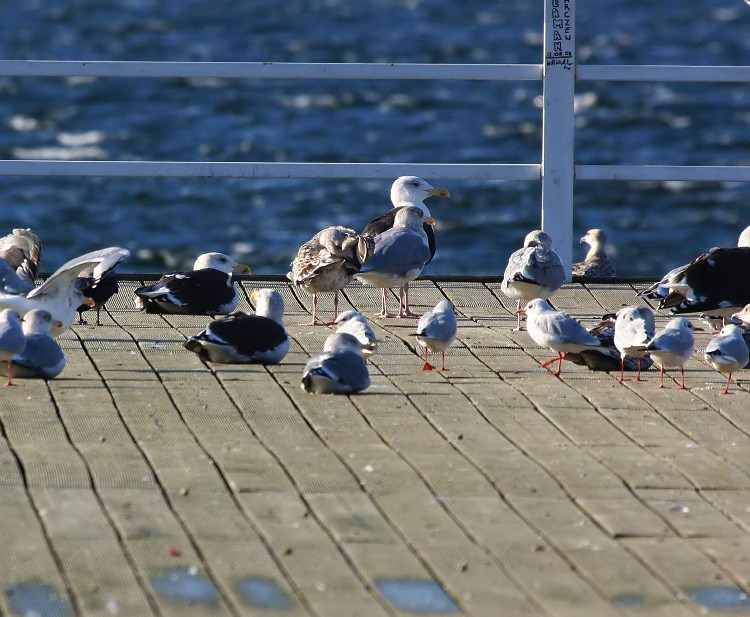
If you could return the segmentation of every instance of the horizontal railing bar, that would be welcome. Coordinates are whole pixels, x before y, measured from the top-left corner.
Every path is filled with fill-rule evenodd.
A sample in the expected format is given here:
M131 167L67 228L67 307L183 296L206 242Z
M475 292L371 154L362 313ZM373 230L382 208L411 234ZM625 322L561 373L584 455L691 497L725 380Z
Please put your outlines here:
M542 64L431 64L409 63L286 63L262 62L83 61L26 60L0 60L0 76L43 76L52 77L85 76L95 77L182 78L199 77L214 78L301 79L410 79L434 80L438 79L461 80L541 80L543 72ZM577 80L630 81L750 82L750 66L640 65L579 65L575 68Z
M74 161L40 160L0 160L0 176L92 176L115 177L191 177L214 178L391 178L403 175L418 175L426 179L509 180L541 180L541 167L537 164L455 164L411 163L323 163L273 162L184 162L162 161Z
M310 79L359 79L484 80L541 80L543 69L541 64L429 64L407 63L286 63L264 62L204 62L80 61L29 60L0 60L0 75L11 76L44 76L65 77L70 76L160 78L197 78Z
M706 66L660 65L576 65L576 76L577 80L628 81L701 82L750 82L750 66Z
M633 180L656 181L691 181L746 182L750 181L750 166L683 166L661 165L575 165L575 180Z
M185 162L163 161L68 161L46 160L0 160L0 176L91 176L114 177L190 177L213 178L387 178L415 174L428 179L505 180L538 181L541 177L541 166L537 164L454 164L432 163L322 163L274 162ZM575 180L635 180L729 181L750 182L750 166L681 166L659 165L575 165Z

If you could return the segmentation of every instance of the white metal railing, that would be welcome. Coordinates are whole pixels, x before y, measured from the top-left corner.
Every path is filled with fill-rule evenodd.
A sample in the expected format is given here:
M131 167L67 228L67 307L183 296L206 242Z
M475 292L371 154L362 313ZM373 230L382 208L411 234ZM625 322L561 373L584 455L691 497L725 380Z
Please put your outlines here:
M265 79L450 80L473 81L525 80L543 81L543 136L538 163L518 164L347 163L112 161L0 160L0 176L118 176L237 178L392 178L399 175L416 174L429 179L515 180L542 181L542 227L551 234L568 273L572 262L573 246L573 180L673 180L750 182L750 167L736 166L604 165L574 165L574 134L573 101L576 81L633 81L750 83L750 66L586 65L577 65L575 58L575 0L545 0L544 56L541 64L436 64L378 63L179 62L0 60L0 76L73 77L197 78Z

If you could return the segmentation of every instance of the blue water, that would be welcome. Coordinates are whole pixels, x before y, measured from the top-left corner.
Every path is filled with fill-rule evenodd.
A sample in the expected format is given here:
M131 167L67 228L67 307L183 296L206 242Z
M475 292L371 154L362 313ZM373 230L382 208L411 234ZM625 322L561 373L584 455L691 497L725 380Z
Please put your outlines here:
M344 81L0 78L0 158L52 158L117 160L538 163L539 159L541 85L535 82ZM287 0L283 2L237 2L233 0L25 0L0 6L0 58L27 59L326 62L539 63L542 53L542 1L443 0ZM45 271L84 251L118 243L133 250L123 271L152 271L189 265L198 252L217 249L249 263L259 273L282 273L299 245L324 225L343 224L359 228L388 206L389 180L263 180L0 177L0 233L18 226L32 226L45 240ZM742 84L582 83L577 91L576 163L750 165L750 88ZM735 244L739 231L750 223L750 186L736 183L643 183L577 182L575 233L594 227L606 228L616 251L619 274L657 275L711 246ZM696 64L741 65L750 63L750 7L742 0L635 2L627 0L578 0L578 61L593 64ZM540 185L526 182L475 182L444 180L453 197L431 205L438 222L438 254L425 273L498 274L528 229L539 226Z

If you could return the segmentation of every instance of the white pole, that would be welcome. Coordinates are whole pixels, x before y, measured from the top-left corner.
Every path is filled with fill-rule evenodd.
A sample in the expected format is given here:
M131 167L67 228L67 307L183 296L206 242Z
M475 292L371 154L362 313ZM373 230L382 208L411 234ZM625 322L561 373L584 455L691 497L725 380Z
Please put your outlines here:
M567 281L571 278L573 234L574 127L573 105L574 101L575 61L575 0L545 0L544 39L543 127L542 162L542 229L550 234L567 273Z

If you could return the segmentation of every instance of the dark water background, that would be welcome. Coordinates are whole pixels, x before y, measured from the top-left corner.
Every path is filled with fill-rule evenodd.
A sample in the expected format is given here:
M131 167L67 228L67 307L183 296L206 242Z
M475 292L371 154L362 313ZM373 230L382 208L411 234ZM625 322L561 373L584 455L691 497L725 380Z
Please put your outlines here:
M345 81L0 78L0 159L31 158L110 160L504 163L538 163L541 138L540 84L535 82ZM282 2L251 0L26 0L0 4L0 57L12 59L331 62L537 63L542 57L542 0L286 0ZM0 233L18 226L35 228L45 241L45 271L78 253L117 243L134 251L123 271L155 271L189 265L199 252L218 249L246 262L258 273L283 273L296 248L324 225L343 224L358 228L387 207L390 181L0 177ZM750 84L581 83L577 87L576 162L582 164L750 165ZM575 233L597 226L609 231L620 275L657 275L712 245L734 245L739 231L750 223L750 186L742 183L580 182L575 187ZM577 7L578 63L744 65L750 63L750 6L741 0L639 0L579 0ZM439 224L439 252L426 274L498 274L528 229L539 227L541 186L531 182L473 182L444 180L453 198L430 204Z

